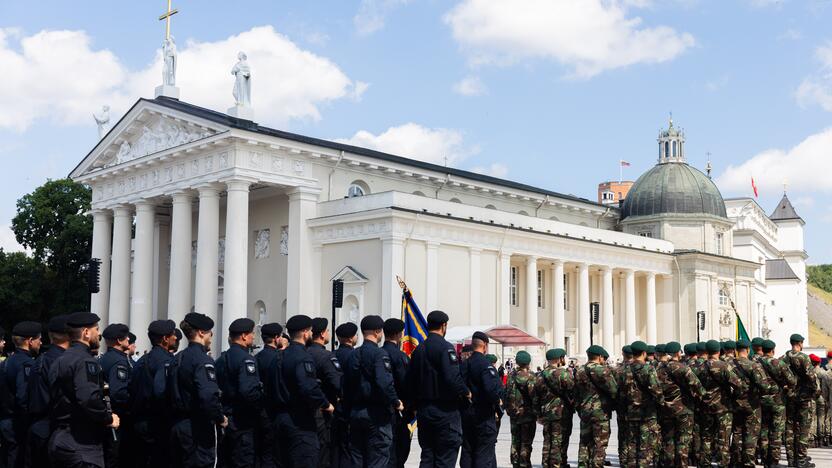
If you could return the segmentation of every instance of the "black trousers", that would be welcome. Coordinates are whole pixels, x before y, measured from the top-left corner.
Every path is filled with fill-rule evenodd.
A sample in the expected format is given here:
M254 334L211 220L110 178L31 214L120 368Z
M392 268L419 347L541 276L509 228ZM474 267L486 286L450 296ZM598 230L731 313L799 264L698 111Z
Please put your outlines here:
M332 446L332 415L323 413L321 410L317 410L315 417L316 426L319 443L319 447L318 468L332 468L332 454L335 451Z
M350 459L353 468L387 468L392 444L392 429L391 418L390 414L372 417L367 409L352 410L350 421Z
M388 463L388 468L403 468L409 456L411 445L412 435L409 426L411 419L407 415L403 417L397 413L393 415L392 428L393 439L391 447L390 456Z
M255 432L254 442L256 463L259 468L276 468L279 457L279 449L275 440L274 423L274 413L270 416L264 412L261 417Z
M64 468L89 468L94 467L99 468L105 466L102 444L82 444L76 441L72 435L69 427L59 427L52 434L48 443L48 454L52 466Z
M172 427L169 440L170 452L169 465L190 468L213 468L217 462L217 427L209 421L194 421L190 419L185 419L178 422ZM159 466L168 466L167 462Z
M168 421L160 417L155 417L151 418L141 418L136 420L133 425L131 433L131 443L135 452L134 463L137 468L155 468L168 466L169 462L168 454L170 453L169 446L169 436L171 432L171 427Z
M5 467L14 468L16 463L18 451L18 445L12 418L11 417L0 420L0 458L3 458L0 461Z
M441 408L432 404L426 404L419 407L417 415L418 427L418 440L422 450L420 468L453 468L456 464L462 440L461 417L457 408Z
M253 424L247 424L238 420L233 416L231 416L219 449L223 467L230 468L249 468L255 466L255 429Z
M473 416L467 416L462 418L463 439L460 460L460 468L497 468L495 447L497 440L498 431L496 421L494 417L484 419Z
M319 457L319 443L313 419L309 421L295 420L288 412L278 412L275 421L275 434L279 452L278 466L289 468L306 468L313 464Z
M34 422L29 429L28 433L25 453L26 453L25 467L30 468L39 468L51 466L49 461L48 452L48 447L50 435L50 421L47 419L42 419Z

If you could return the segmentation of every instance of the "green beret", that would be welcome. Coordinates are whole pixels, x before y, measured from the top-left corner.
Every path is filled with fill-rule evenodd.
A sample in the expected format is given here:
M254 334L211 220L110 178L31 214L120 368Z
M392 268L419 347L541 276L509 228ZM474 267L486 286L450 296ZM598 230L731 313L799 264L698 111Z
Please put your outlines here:
M550 360L556 359L555 353L555 349L551 349L547 351L545 356L547 361L552 361Z
M673 341L675 342L670 342L665 345L664 346L664 352L668 354L674 354L681 351L681 344L677 342Z
M751 342L751 346L757 347L762 346L764 339L760 337L754 337Z
M566 351L562 348L556 348L552 350L549 351L553 353L554 358L564 358L566 355ZM548 357L548 352L547 355Z
M666 345L664 344L657 344L655 347L655 351L658 353L665 353L666 351Z
M622 347L622 352L623 354L632 355L633 353L633 351L630 345L626 345Z
M719 342L715 340L709 340L706 344L706 348L707 352L711 353L715 353L720 351L720 342Z
M647 344L642 341L634 341L630 346L634 354L637 353L647 352L648 348Z
M765 351L775 350L776 346L775 342L769 339L765 339L762 344L762 349Z
M749 349L751 345L750 341L743 339L737 340L736 347L738 349Z
M707 351L706 342L698 342L696 345L696 349L697 353L703 353Z
M653 345L648 345L647 350L647 354L655 354L656 350L656 347Z
M804 342L804 337L799 334L792 334L790 337L790 343L800 343Z
M685 344L683 350L684 348L684 353L685 355L689 355L696 354L696 345L694 344Z
M736 342L732 340L726 340L724 343L724 348L727 350L735 350L737 346L736 347Z
M603 356L606 352L602 346L598 345L593 345L586 349L587 354L591 354L599 356Z
M602 353L601 355L604 359L608 359L609 358L609 354L605 349L601 349Z
M492 365L498 361L498 357L496 355L492 354L486 354L485 357Z
M525 351L520 351L515 355L515 360L518 364L523 365L527 365L531 363L531 357L529 353Z

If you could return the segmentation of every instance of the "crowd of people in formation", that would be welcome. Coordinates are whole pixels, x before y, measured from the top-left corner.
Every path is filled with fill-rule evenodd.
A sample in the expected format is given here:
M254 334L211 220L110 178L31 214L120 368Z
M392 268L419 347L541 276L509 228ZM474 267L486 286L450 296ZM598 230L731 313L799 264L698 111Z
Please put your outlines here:
M17 323L11 333L15 351L0 364L0 467L289 467L403 467L409 457L414 426L424 467L496 468L495 446L503 414L507 414L511 428L511 462L514 467L532 467L532 445L538 423L543 427L543 467L568 467L567 451L576 411L580 419L579 467L604 467L613 411L617 418L619 461L623 467L727 467L778 466L784 444L789 466L812 467L807 447L830 445L831 373L822 367L819 357L802 354L803 336L791 335L789 351L776 358L774 342L762 339L649 346L640 340L622 348L623 361L613 366L602 346L588 347L586 365L566 364L565 349L546 351L547 366L533 373L530 354L523 350L497 369L497 356L488 353L489 336L477 331L460 354L444 337L449 323L446 313L434 310L427 316L428 336L408 357L402 350L403 321L366 315L359 324L343 323L334 330L340 347L333 353L326 348L331 338L327 319L295 315L282 326L274 322L260 326L263 347L255 354L256 323L245 317L232 322L227 331L229 347L215 361L211 356L214 321L206 315L190 312L179 325L170 320L154 320L146 331L153 348L134 361L136 337L125 324L111 324L99 333L99 316L84 312L54 318L46 326L49 348L41 349L42 325L35 322ZM101 337L107 349L99 355Z

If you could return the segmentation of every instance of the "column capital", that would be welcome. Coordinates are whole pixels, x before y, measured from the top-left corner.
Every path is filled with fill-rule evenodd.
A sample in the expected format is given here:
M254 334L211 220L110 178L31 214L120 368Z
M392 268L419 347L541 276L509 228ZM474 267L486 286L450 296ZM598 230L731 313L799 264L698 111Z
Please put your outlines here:
M137 212L141 212L154 211L157 204L147 199L139 199L132 202Z
M236 176L219 180L226 185L226 191L230 192L233 191L242 191L249 192L250 186L256 182L256 179L252 178Z
M211 182L197 185L193 187L198 193L200 198L207 196L218 196L219 192L222 191L222 185L218 183Z
M297 186L285 191L290 200L298 200L317 201L319 196L321 192L321 189L315 187L301 186Z
M405 240L406 239L402 236L398 235L389 235L381 238L383 244L391 244L396 245L403 244Z
M119 204L112 207L114 217L123 217L132 216L133 209L130 205L124 204Z
M531 255L530 256L526 256L526 263L527 265L536 264L538 259L538 257Z
M622 276L626 277L633 276L635 272L633 269L622 269L621 272Z
M608 265L599 265L598 267L600 272L610 272L612 271L612 267Z
M476 247L469 247L469 253L474 254L482 254L480 253L484 250L482 248Z
M656 277L656 273L652 271L646 271L645 273L648 278L654 278Z
M90 210L90 215L92 215L94 219L101 220L105 220L110 218L113 216L113 212L111 209L103 208L97 208Z
M509 251L501 250L499 253L502 259L503 258L508 258L510 259L513 255L513 253Z
M564 264L563 260L558 259L554 259L551 264L549 268L553 270L559 267L562 267Z
M437 249L440 247L441 243L437 241L426 241L426 247L429 249Z
M170 195L172 199L172 203L175 204L186 203L190 204L194 196L193 192L189 189L181 189L171 193Z

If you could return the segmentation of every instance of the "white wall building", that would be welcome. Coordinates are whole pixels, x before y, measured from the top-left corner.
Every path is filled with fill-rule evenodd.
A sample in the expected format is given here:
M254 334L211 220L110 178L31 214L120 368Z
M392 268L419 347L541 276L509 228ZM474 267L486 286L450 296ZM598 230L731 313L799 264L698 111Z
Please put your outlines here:
M731 200L726 204L709 178L684 162L684 135L672 126L660 136L660 163L636 182L621 210L579 198L500 179L276 130L172 99L139 100L70 174L93 189L93 256L102 260L101 291L92 297L93 310L107 323L126 322L140 338L140 348L148 346L143 331L152 319L170 317L178 322L192 307L217 319L219 336L235 318L247 316L259 323L285 320L294 313L329 316L332 279L345 279L345 304L338 321L357 320L363 315L399 316L400 296L396 275L405 279L423 310L443 309L451 315L452 325L513 324L578 357L594 341L614 353L634 339L658 342L734 337L735 323L731 301L752 335L768 332L782 344L779 331L806 333L805 253L802 249L802 221L798 216L769 219L754 202ZM796 278L766 278L765 266L783 258ZM599 323L591 327L590 310L594 302L600 309ZM704 313L704 329L697 330L697 312Z

